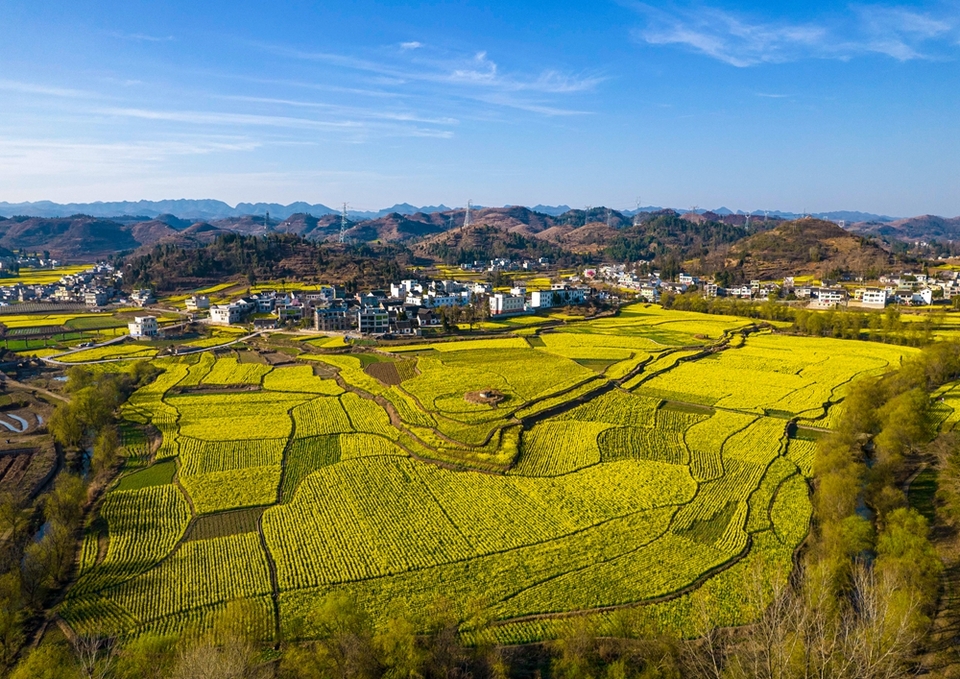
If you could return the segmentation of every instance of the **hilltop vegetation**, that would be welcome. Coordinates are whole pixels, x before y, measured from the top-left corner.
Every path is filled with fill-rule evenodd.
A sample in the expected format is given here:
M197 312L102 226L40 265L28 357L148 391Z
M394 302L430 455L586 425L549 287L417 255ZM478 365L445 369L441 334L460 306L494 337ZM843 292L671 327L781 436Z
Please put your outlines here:
M127 258L124 268L124 281L134 286L152 286L159 291L175 290L184 287L196 287L205 282L243 275L251 285L259 280L302 279L344 284L355 290L358 285L372 286L383 285L402 276L404 260L403 253L389 248L357 247L324 247L293 235L275 234L264 237L230 234L220 234L209 244L193 248L174 245L157 245L147 252L135 254Z
M751 236L732 245L724 259L724 267L736 274L735 278L746 280L754 278L767 279L784 275L815 275L820 277L839 278L838 273L851 273L870 279L891 268L898 261L893 255L867 239L851 234L833 223L815 219L803 219L784 223L768 231Z

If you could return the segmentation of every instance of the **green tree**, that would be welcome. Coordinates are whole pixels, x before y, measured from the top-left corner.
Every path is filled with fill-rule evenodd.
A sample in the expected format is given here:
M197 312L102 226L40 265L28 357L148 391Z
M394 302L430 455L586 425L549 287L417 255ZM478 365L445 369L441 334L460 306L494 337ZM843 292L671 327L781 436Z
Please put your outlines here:
M107 425L102 429L97 437L93 448L92 461L92 469L95 475L99 475L113 468L117 463L119 459L119 449L120 443L116 428L111 425Z
M43 643L37 648L29 652L8 677L11 679L81 679L82 676L71 651L64 643Z
M419 640L416 625L405 617L394 617L389 620L383 628L374 638L374 644L386 669L384 676L388 679L420 679L423 675L424 667L428 655Z
M84 433L84 426L69 403L64 403L57 406L50 418L47 426L49 431L60 444L67 447L76 447L81 443Z
M25 616L24 605L22 594L19 569L13 569L0 576L0 671L9 665L22 645L25 637L23 624Z

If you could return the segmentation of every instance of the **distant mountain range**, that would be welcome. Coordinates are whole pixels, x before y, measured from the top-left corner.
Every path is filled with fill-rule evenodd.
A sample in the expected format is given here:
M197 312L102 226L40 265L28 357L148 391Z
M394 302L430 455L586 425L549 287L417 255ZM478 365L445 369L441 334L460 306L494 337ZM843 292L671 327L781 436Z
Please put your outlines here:
M249 216L264 216L284 220L296 214L308 214L317 217L340 213L340 211L322 204L296 202L286 205L275 203L240 203L233 207L222 201L209 199L205 200L176 199L157 201L130 201L63 204L47 201L16 203L0 202L0 216L11 217L17 215L52 218L59 218L80 214L100 218L130 218L137 217L154 218L164 215L171 215L184 220L213 220ZM378 219L391 214L412 215L418 213L428 214L452 211L446 205L416 206L405 203L374 211L347 210L350 219ZM833 221L887 223L897 221L895 217L854 211L834 211L809 214L810 216ZM805 215L777 210L733 211L724 207L708 211L721 216L742 215L778 217L787 220L796 219ZM571 207L567 205L554 206L538 204L530 210L555 217L570 211ZM630 217L642 212L656 212L666 208L649 205L617 212ZM697 209L696 213L703 214L709 210Z
M516 240L518 254L554 257L559 250L589 257L619 246L620 259L643 259L652 256L656 243L674 243L688 255L697 249L713 251L755 233L767 231L798 216L780 211L747 214L723 208L683 212L649 206L623 212L600 206L575 210L564 206L472 207L471 224L485 228L465 233L465 209L442 206L418 206L403 203L381 211L349 211L344 237L351 243L396 244L423 255L443 259L480 259ZM343 227L340 214L326 206L297 203L286 206L264 203L230 206L219 201L174 201L58 205L54 203L0 204L0 248L11 250L48 251L61 260L86 262L159 244L198 248L225 234L263 235L269 233L291 233L313 241L336 243ZM854 212L831 212L818 215L854 236L872 238L887 242L960 242L960 218L924 216L895 220L885 216ZM667 226L667 231L643 228L648 222ZM816 220L800 220L800 228Z

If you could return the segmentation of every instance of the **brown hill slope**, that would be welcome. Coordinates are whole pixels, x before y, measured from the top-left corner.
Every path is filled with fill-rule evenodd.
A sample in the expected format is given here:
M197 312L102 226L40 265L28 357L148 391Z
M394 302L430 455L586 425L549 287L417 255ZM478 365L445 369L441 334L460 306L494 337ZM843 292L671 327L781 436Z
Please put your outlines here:
M771 279L794 274L824 277L838 271L867 276L888 269L896 263L893 255L869 240L850 233L831 222L815 219L802 219L785 223L771 230L751 236L733 244L725 258L724 266L741 270L745 278Z
M878 236L890 239L905 241L953 241L960 240L960 217L947 218L931 215L924 215L887 223L871 222L861 222L850 225L848 229L852 232L863 235Z
M498 225L483 223L475 223L466 228L456 228L426 239L413 246L413 251L416 256L439 260L449 264L488 260L492 258L531 259L542 257L549 257L555 261L568 258L569 253L557 245L546 240L517 231L512 231L510 223L502 223Z
M123 250L132 250L144 245L150 245L172 234L177 231L160 221L137 222L125 225L109 220L79 215L66 218L16 218L5 220L0 224L0 246L11 249L48 250L53 256L66 261L89 261L105 257Z

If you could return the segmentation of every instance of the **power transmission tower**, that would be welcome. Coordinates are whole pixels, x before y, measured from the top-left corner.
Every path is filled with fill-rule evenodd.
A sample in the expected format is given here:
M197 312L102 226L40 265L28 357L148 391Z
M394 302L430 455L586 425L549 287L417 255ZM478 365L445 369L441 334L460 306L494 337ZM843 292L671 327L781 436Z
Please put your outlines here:
M266 211L264 224L265 226L265 231L268 232L270 231L269 220L269 211Z
M468 228L471 224L471 216L472 200L468 200L466 205L464 221L462 229Z
M341 226L339 236L339 243L345 243L346 239L347 221L348 221L347 210L347 204L345 201L342 206L341 221Z
M635 213L633 217L633 225L637 227L640 223L640 218L641 198L639 195L636 200L635 209Z

